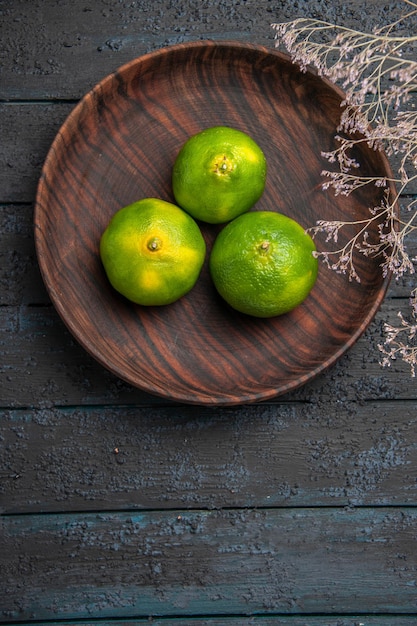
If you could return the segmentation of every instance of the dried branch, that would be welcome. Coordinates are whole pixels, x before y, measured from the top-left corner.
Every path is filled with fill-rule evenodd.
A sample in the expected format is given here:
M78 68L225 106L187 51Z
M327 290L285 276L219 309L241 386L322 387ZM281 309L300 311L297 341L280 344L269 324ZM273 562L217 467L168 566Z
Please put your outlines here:
M408 273L413 275L417 261L407 253L406 239L417 226L417 199L411 196L405 207L406 220L399 219L397 209L400 197L406 197L411 184L417 182L417 114L410 105L412 94L417 91L417 63L415 59L417 35L405 36L398 34L401 24L417 17L417 4L411 0L402 1L412 9L395 21L367 33L315 19L301 18L289 22L272 25L276 32L277 45L285 48L303 72L312 65L322 75L341 86L345 94L336 139L338 144L335 150L321 153L330 163L338 165L338 171L323 170L323 189L332 189L336 195L348 195L367 184L388 189L378 207L370 207L369 218L360 222L320 221L311 230L313 234L326 233L326 241L337 243L339 233L346 226L356 224L357 232L348 243L330 252L322 251L317 253L331 269L348 275L350 280L361 280L354 264L354 252L358 251L365 256L379 256L383 274L392 273L397 279ZM383 355L382 365L389 365L395 358L400 358L410 365L413 377L417 366L417 288L411 293L411 321L407 321L400 313L400 326L385 325L386 341L379 348ZM363 177L358 170L361 165L352 157L353 149L363 142L374 150L383 150L388 157L399 156L399 164L393 179L377 176ZM377 219L379 239L376 243L369 241L369 230ZM395 184L396 193L387 193Z

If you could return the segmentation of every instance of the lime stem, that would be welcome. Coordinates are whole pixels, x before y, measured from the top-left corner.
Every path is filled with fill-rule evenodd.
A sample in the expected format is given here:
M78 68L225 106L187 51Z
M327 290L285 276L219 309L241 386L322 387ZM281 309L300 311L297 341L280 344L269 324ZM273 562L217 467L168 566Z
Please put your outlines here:
M260 245L260 249L263 251L267 251L268 250L270 246L270 242L269 241L265 241Z
M161 242L159 238L155 237L148 242L147 246L150 251L157 251L161 246Z

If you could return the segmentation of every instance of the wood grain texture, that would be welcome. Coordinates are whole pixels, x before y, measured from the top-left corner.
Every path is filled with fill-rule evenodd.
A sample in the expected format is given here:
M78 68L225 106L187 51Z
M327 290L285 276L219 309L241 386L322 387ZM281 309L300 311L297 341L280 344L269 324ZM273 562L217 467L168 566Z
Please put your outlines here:
M96 0L87 6L83 0L49 0L47 5L19 0L1 0L0 38L7 61L4 65L0 87L0 99L64 99L81 97L107 74L134 58L161 47L187 41L229 39L273 46L274 33L270 25L274 22L302 16L321 17L326 20L368 30L398 14L403 2L392 2L388 5L377 0L367 0L367 11L363 10L363 0L345 0L341 2L328 2L300 0L296 3L283 1L247 0L239 5L229 2L209 1L206 6L199 0L188 0L184 2L167 2L163 0L141 0L137 2L110 2L106 0Z
M323 266L311 295L291 313L266 320L250 318L228 308L216 294L206 264L193 291L169 307L135 307L110 289L101 264L98 249L101 235L116 210L140 198L159 197L172 202L171 173L176 154L188 137L200 130L220 123L246 131L264 150L268 165L267 188L254 209L279 211L299 221L306 229L320 219L362 219L382 198L377 187L366 187L351 196L331 197L321 190L323 159L321 151L333 148L343 94L311 72L302 73L282 54L255 46L212 42L175 46L135 60L103 81L85 97L68 118L52 145L40 180L34 218L39 263L53 303L75 337L87 351L119 377L145 391L174 400L198 404L235 404L268 399L297 388L334 363L358 339L374 316L385 294L387 282L382 276L379 259L354 253L360 284ZM361 175L390 174L384 155L362 145L357 154ZM218 230L200 223L209 251ZM349 225L339 239L351 239L358 227ZM324 235L315 239L319 250L329 249ZM378 238L378 223L370 228L369 241Z
M44 162L51 144L62 124L77 104L73 102L58 102L52 105L50 102L0 103L0 134L2 138L0 145L0 172L1 202L16 203L23 202L32 203L35 197L35 192ZM411 181L407 192L417 194L417 182ZM417 107L417 94L410 102L410 109ZM391 161L394 172L399 160L392 156Z
M0 307L0 350L2 374L0 381L0 395L3 407L28 407L115 404L149 406L167 404L166 400L144 392L117 377L88 355L74 339L51 306ZM373 324L353 348L338 361L330 370L298 389L281 396L285 401L330 402L336 397L341 401L354 401L361 402L374 399L416 399L416 386L410 376L410 368L400 360L388 368L382 368L377 344L383 340L383 324L388 320L396 325L398 311L402 310L405 316L410 313L407 299L393 299L385 301Z
M50 305L51 301L42 280L37 260L33 235L33 203L27 204L10 204L0 205L0 302L1 306L32 305L36 306ZM413 287L413 275L405 275L400 280L391 282L387 294L387 298L399 298L408 299ZM410 233L407 243L408 252L410 256L417 256L417 233Z
M175 43L201 39L231 39L273 46L270 23L308 15L368 30L389 22L405 7L402 1L362 0L246 0L239 3L226 0L126 0L50 0L43 2L0 0L1 79L0 84L0 239L0 517L0 622L49 625L120 626L149 623L167 626L416 626L416 384L401 362L381 370L376 347L385 319L395 322L397 309L408 315L412 277L393 283L377 317L356 345L330 369L307 384L271 402L239 407L195 407L157 398L127 384L96 362L71 336L53 308L36 265L32 223L36 184L51 141L78 100L106 75L143 53ZM403 32L415 33L414 21Z
M33 202L41 170L51 144L61 125L74 107L76 103L33 103L29 102L16 104L0 103L0 134L2 139L0 147L0 169L1 203Z
M352 615L348 617L340 615L332 616L321 615L320 617L309 616L301 617L296 615L288 616L279 615L271 616L255 616L251 617L243 616L223 616L219 618L211 616L192 617L180 618L182 617L164 618L153 617L151 621L152 626L308 626L415 626L415 617L406 615L396 616L361 614L363 615ZM126 618L122 620L76 620L77 626L127 626L131 624L149 624L150 620L146 618ZM72 626L74 621L49 621L47 626ZM20 626L29 626L31 622L20 622Z
M33 236L33 205L23 205L7 204L0 206L0 306L18 306L24 304L49 305L50 300L43 283L37 261Z
M399 408L395 401L366 402L360 405L339 398L310 404L296 403L230 408L224 413L217 409L182 407L103 407L1 411L0 436L3 447L0 469L2 480L0 510L6 514L92 510L247 507L255 506L270 507L381 505L399 506L415 504L417 497L417 401L403 402Z
M320 605L321 613L389 612L410 614L417 611L416 585L417 557L415 549L417 513L414 509L330 509L193 511L106 513L68 515L16 516L3 518L0 539L3 558L1 592L4 620L28 620L34 613L39 620L62 618L87 618L89 611L102 618L156 615L287 613L315 613Z

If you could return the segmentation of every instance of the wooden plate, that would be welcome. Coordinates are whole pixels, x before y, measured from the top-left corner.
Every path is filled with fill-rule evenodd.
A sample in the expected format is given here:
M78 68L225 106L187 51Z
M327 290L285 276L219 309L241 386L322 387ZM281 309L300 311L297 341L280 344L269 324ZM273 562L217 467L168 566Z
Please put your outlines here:
M269 167L266 191L254 210L277 210L294 218L305 227L313 226L317 219L360 219L368 216L368 207L379 200L377 187L368 187L348 198L321 189L322 169L329 166L320 153L333 148L343 93L312 72L302 73L279 51L231 42L197 42L169 47L136 59L106 78L80 101L59 131L46 160L39 184L35 212L35 239L41 270L53 303L74 336L91 355L119 377L152 394L187 403L220 405L244 403L269 399L304 384L335 362L360 336L374 316L384 296L388 281L382 277L378 259L357 257L362 283L351 282L320 264L318 281L308 299L290 314L267 320L249 318L228 308L215 293L206 264L196 287L186 296L171 306L146 308L131 304L110 288L99 258L99 239L111 216L121 207L143 197L159 197L172 202L171 167L179 149L189 136L211 125L229 125L249 133L264 150ZM363 175L390 172L384 155L364 147L357 155ZM201 225L209 251L219 227ZM326 249L324 238L316 240L319 249ZM377 223L369 237L377 239ZM350 238L353 230L342 235Z

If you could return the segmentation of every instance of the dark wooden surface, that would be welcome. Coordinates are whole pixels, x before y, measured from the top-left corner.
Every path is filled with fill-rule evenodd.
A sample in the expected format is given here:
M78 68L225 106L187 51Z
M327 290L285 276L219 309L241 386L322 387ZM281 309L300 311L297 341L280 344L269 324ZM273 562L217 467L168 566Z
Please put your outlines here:
M32 222L36 188L45 156L59 128L80 98L105 76L140 54L171 44L202 39L231 39L274 47L271 23L307 14L368 29L389 19L401 2L360 1L178 1L0 0L0 465L0 614L2 623L101 624L153 623L162 626L240 625L327 626L410 626L417 623L417 385L402 362L382 370L377 347L385 320L395 320L398 309L407 314L411 279L392 285L377 317L357 344L327 372L296 391L262 404L223 408L203 408L165 401L133 388L100 366L70 335L52 305L42 281L35 256Z

